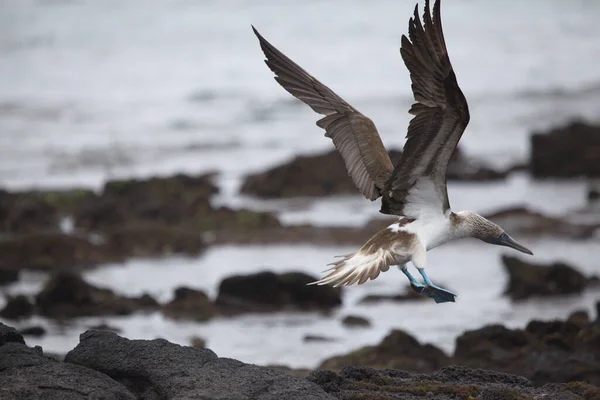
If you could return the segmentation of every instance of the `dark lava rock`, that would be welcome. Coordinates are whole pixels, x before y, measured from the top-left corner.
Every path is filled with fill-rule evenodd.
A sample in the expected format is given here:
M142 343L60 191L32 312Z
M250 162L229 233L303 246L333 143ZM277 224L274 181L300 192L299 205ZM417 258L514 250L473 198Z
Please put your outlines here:
M509 279L505 294L515 301L537 296L547 296L571 294L582 292L588 283L589 279L572 267L559 261L549 265L538 265L526 262L515 257L503 255L502 261L509 275Z
M24 336L29 336L40 337L46 334L46 330L44 327L40 326L32 326L24 328L23 328L18 331Z
M38 196L21 193L10 193L0 189L0 232L5 232L15 234L29 233L37 231L50 231L58 229L59 221L59 217L58 210Z
M550 385L539 388L533 387L530 381L522 377L491 371L453 366L448 366L431 375L415 374L394 370L379 370L362 367L346 367L339 374L329 371L315 371L306 379L321 386L324 390L342 400L390 400L394 399L415 400L419 399L438 400L460 399L465 400L477 399L488 400L525 400L530 399L571 400L595 399L600 393L600 388L580 383Z
M50 278L36 298L37 311L42 315L53 318L69 318L81 316L114 315L126 315L141 310L157 309L159 305L154 299L147 295L136 298L131 298L119 295L108 289L96 287L86 282L78 275L66 272L59 272Z
M18 281L20 273L20 271L16 270L6 270L0 269L0 286L16 282Z
M9 270L27 269L44 270L62 270L78 268L92 267L102 263L120 261L124 260L121 256L111 251L107 246L94 244L87 239L79 236L57 233L48 234L34 234L19 236L6 240L0 241L0 269Z
M579 121L575 121L565 126L556 128L544 133L534 133L531 137L531 172L537 178L545 178L552 177L563 178L583 176L600 177L600 126L594 126Z
M7 302L4 308L0 312L0 317L15 320L21 318L27 318L34 314L35 310L35 307L28 297L24 295L19 295L7 298Z
M8 343L16 343L25 344L23 336L14 328L6 325L0 322L0 347Z
M402 293L394 295L388 295L374 294L368 295L362 298L359 302L359 304L370 304L387 301L397 302L410 301L415 301L413 300L422 301L428 298L416 292L409 286L407 286ZM442 287L447 287L442 285L438 284Z
M499 225L506 231L513 235L517 233L529 235L542 236L550 236L574 239L585 239L593 237L595 230L599 228L599 224L576 224L560 218L547 216L524 207L515 207L513 208L505 209L485 216L486 218Z
M233 276L226 278L220 283L216 304L223 309L234 313L241 312L252 312L286 310L328 310L341 305L341 289L328 286L306 285L318 279L304 273L296 272L277 274L270 272L262 272L254 274Z
M201 291L185 287L178 287L175 291L173 300L163 306L162 311L165 316L178 319L191 319L197 321L205 321L217 315L218 315L218 308L213 304L205 293Z
M0 323L0 397L4 400L49 399L81 400L86 399L99 399L132 400L136 397L128 391L126 387L103 374L81 366L61 362L43 354L40 347L32 348L26 347L23 338L14 329Z
M554 321L531 321L525 330L511 330L499 325L487 326L481 329L466 332L457 338L454 362L468 367L485 368L525 376L538 386L548 383L583 381L600 386L600 376L597 372L600 368L600 326L592 323L582 327L572 322Z
M392 330L383 340L381 343L375 346L368 346L354 351L348 354L339 356L335 356L324 361L318 369L339 370L347 366L366 366L376 368L390 368L413 372L431 372L450 364L450 359L443 351L432 345L419 343L416 339L405 332L400 330Z
M356 187L348 175L344 162L336 149L326 153L312 156L298 156L288 162L261 173L246 176L240 192L263 198L281 198L307 196L323 196L337 194L358 194ZM448 168L448 180L484 181L504 178L506 174L487 167L466 158L458 149L451 158ZM389 153L391 159L394 164L401 158L401 151L393 149Z
M366 318L358 316L352 315L348 315L342 319L342 324L345 326L354 328L355 327L367 327L371 326L371 325L370 321Z
M87 202L74 212L76 226L87 230L100 231L135 221L158 222L174 225L194 219L199 215L206 215L211 209L209 200L210 196L218 191L216 186L212 182L212 174L193 177L181 174L169 177L157 177L143 180L139 179L109 181L105 185L102 194L93 201Z
M220 358L210 350L176 345L162 339L152 340L129 340L108 332L88 331L80 336L80 344L66 355L65 362L84 366L101 372L122 383L140 399L212 399L311 400L331 400L335 398L327 394L317 385L306 380L293 377L284 373L226 358Z
M308 334L303 337L303 341L306 343L311 342L333 342L337 340L337 339L320 335L314 335Z
M124 225L116 228L112 228L105 231L105 239L111 250L118 254L134 257L140 257L161 256L170 255L175 253L193 255L199 254L206 246L199 231L195 230L173 227L152 223L140 223L136 224Z

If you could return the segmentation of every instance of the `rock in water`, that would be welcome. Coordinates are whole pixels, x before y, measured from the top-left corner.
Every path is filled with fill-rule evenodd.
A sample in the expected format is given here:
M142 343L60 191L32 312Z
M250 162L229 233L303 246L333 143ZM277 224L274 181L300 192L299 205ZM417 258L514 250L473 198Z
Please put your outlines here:
M537 296L547 296L580 293L588 283L589 279L572 267L562 262L556 262L547 266L532 264L515 257L509 256L502 256L502 261L509 275L509 281L504 293L514 300L519 300Z
M294 310L328 310L341 305L341 289L328 286L307 286L308 283L316 281L318 279L306 274L297 272L278 274L270 272L261 272L256 274L229 277L223 280L220 285L216 304L225 310L229 309L233 312L250 312L273 311L289 309Z
M335 356L326 360L320 365L319 369L323 369L340 370L345 367L350 366L365 366L377 368L390 368L413 372L431 372L449 364L451 360L443 351L432 345L419 343L416 339L405 332L400 330L393 330L385 337L381 343L375 346L368 346L344 355L339 356Z
M576 121L565 126L557 128L545 133L534 133L531 137L531 172L537 178L556 177L560 178L586 176L591 177L600 177L600 126L595 126Z
M162 339L152 340L129 340L109 332L89 331L81 335L79 345L65 356L65 362L71 363L94 369L110 376L126 385L140 399L236 399L287 400L335 400L317 385L306 380L293 377L284 373L226 358L220 358L210 350L177 345Z

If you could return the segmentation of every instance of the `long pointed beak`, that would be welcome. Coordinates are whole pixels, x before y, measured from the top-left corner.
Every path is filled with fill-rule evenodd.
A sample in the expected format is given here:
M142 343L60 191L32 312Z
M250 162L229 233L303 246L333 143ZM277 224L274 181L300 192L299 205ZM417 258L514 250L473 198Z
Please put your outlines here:
M521 252L531 255L533 255L532 251L516 242L513 238L506 233L502 233L500 236L492 241L492 244L500 245L510 247Z

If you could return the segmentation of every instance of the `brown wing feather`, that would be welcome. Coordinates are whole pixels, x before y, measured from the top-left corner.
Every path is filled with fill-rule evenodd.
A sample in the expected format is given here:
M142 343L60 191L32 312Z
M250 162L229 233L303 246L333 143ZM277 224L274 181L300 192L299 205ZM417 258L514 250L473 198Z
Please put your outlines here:
M411 77L412 89L416 102L408 111L414 116L409 125L403 153L384 189L381 212L387 214L404 215L406 200L409 192L420 178L425 177L431 180L442 199L443 212L450 208L446 185L446 172L448 163L469 121L469 114L467 102L457 82L447 51L442 28L440 10L440 0L435 1L432 18L428 0L426 0L423 25L418 14L418 4L415 8L414 17L409 20L409 38L403 35L400 52Z
M266 64L276 75L275 79L281 86L294 96L308 105L316 112L326 116L317 122L318 126L326 130L326 136L331 138L335 146L344 160L348 173L361 193L370 200L374 200L380 196L386 182L391 175L393 168L392 163L373 122L308 73L264 39L253 26L254 32L258 38L262 49L266 57Z

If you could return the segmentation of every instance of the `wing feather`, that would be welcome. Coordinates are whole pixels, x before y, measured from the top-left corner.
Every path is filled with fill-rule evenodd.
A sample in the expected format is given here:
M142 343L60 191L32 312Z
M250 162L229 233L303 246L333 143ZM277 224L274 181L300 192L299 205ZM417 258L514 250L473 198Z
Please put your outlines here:
M326 116L317 122L318 126L325 129L327 137L331 138L335 146L343 158L348 173L361 193L370 200L374 200L381 196L382 191L393 170L393 165L373 122L341 98L330 89L308 73L264 39L253 26L254 32L258 38L262 49L266 57L266 64L275 74L275 80L285 89L294 96L309 106L316 112Z
M403 153L384 189L381 212L387 214L406 215L407 210L415 210L419 207L406 207L409 198L419 198L410 195L416 184L424 178L433 184L433 189L441 199L435 206L442 205L441 214L450 208L446 184L446 172L448 163L469 121L468 104L457 82L448 54L442 28L440 8L440 0L436 0L432 16L428 0L426 0L422 24L418 14L418 4L415 8L414 15L409 21L408 38L402 35L400 52L411 78L411 86L416 103L411 106L409 113L414 115L409 124ZM418 215L408 215L414 218Z

